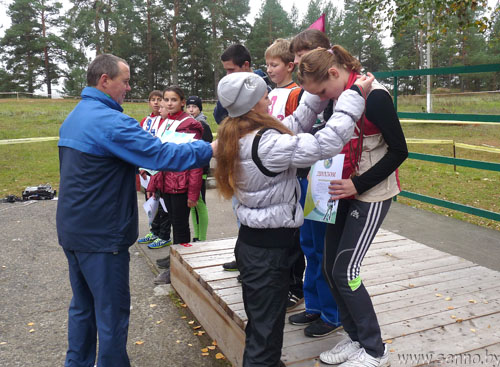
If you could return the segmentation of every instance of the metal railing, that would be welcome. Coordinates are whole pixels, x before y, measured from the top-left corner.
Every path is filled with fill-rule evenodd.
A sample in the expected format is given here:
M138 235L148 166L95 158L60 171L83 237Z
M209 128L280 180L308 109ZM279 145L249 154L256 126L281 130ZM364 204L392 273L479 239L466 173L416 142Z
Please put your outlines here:
M394 77L393 88L393 99L395 108L400 119L401 118L412 119L424 121L434 120L435 121L464 121L473 122L500 123L500 115L458 114L430 113L397 112L398 100L398 78L406 76L439 75L493 72L500 72L500 64L489 64L484 65L423 69L407 70L400 70L372 73L379 79ZM490 211L470 206L403 190L399 195L404 197L434 205L493 220L500 221L500 213ZM419 153L410 152L408 158L418 160L472 168L500 172L500 164L496 163L463 159Z

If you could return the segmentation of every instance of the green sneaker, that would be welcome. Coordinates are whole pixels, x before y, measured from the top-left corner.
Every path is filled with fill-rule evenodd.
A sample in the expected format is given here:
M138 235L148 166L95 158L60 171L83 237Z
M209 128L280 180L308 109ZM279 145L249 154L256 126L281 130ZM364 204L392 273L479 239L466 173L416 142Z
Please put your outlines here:
M161 238L157 238L154 242L148 245L148 248L152 249L156 249L161 248L166 246L170 246L172 244L172 240L171 239L167 240L162 240Z
M155 240L159 238L151 232L141 238L139 238L137 242L140 244L149 244L155 241Z

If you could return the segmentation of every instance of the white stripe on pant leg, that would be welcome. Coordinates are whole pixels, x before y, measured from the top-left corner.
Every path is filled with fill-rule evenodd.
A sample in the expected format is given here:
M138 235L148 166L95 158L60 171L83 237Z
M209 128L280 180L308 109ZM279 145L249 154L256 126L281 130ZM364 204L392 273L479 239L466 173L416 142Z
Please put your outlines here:
M370 203L369 206L367 215L365 223L359 236L355 248L354 246L354 251L347 268L347 277L348 281L355 279L353 268L356 262L360 252L360 248L364 242L365 234L368 229L371 225L372 215L374 203Z
M367 218L360 236L356 245L354 253L352 257L348 266L347 271L348 281L352 281L357 277L356 273L356 269L362 261L363 257L363 250L365 246L369 245L369 233L373 233L373 228L376 227L377 219L377 215L379 203L371 203L368 211Z
M358 262L356 272L357 276L359 275L360 271L361 263L370 247L374 237L376 235L376 231L379 223L383 207L383 202L378 202L377 204L374 224L372 227L368 236L368 241L365 241L365 246L364 244L363 252L361 257L361 261Z

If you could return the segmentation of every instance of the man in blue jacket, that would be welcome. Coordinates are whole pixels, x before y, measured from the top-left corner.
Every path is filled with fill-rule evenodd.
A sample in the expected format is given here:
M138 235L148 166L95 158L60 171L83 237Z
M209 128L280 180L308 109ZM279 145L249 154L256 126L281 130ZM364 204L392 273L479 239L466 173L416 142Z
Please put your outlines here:
M60 167L60 186L56 221L59 243L63 248L69 262L69 276L73 294L69 309L68 332L68 347L65 366L70 367L94 366L96 359L97 334L99 338L98 367L120 366L125 367L130 366L126 348L130 309L129 270L129 248L138 238L138 211L135 184L135 174L138 166L162 171L181 171L195 167L202 167L208 164L213 152L209 143L198 141L191 144L163 144L142 129L136 120L122 113L121 105L129 90L130 69L126 61L110 54L98 55L89 66L87 73L88 86L81 92L82 99L66 119L60 129L59 151Z

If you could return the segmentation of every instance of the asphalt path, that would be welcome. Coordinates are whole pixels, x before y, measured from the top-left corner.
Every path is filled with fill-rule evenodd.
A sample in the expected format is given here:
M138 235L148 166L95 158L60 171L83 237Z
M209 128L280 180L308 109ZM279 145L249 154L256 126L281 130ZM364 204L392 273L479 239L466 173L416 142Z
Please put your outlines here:
M0 229L2 248L0 252L0 366L63 366L67 345L67 310L71 296L66 258L57 241L55 223L56 201L34 201L0 204ZM181 302L170 294L170 286L155 286L153 281L159 270L155 265L155 259L168 255L169 248L151 250L137 244L131 247L130 279L132 303L128 348L132 366L143 367L224 366L225 362L215 359L215 353L219 350L211 351L209 356L202 356L201 349L213 342L208 336L194 336L193 328L197 323L187 309L181 306ZM443 216L416 209L394 202L382 227L432 247L464 258L495 270L500 270L500 232L483 228ZM207 190L207 201L210 221L208 233L208 240L237 236L237 228L230 202L219 197L216 190ZM147 233L148 229L145 215L140 207L144 201L141 194L138 199L140 218L140 235Z

